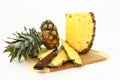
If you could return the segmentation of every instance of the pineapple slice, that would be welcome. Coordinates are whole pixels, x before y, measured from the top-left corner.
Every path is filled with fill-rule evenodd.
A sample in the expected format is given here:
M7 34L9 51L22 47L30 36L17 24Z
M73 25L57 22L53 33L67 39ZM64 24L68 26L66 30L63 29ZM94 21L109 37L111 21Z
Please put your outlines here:
M56 49L54 48L49 50L45 49L42 49L38 56L39 59L41 60L51 53Z
M69 59L64 49L62 47L58 54L48 65L50 67L56 67L60 66L64 63L68 61Z
M62 44L69 58L69 59L73 61L73 63L80 65L83 65L81 58L79 55L68 43L61 39Z
M66 40L70 45L72 47L78 52L81 53L87 53L90 49L92 45L95 33L95 25L94 14L91 12L84 12L82 13L72 13L66 14Z
M41 57L40 59L41 59L37 64L35 64L35 66L33 68L37 70L41 70L48 66L48 65L54 57L57 56L58 53L58 49L56 49L54 50L54 49L49 50L46 53L44 53L44 56L42 55L43 57L40 56ZM44 58L42 59L42 58Z

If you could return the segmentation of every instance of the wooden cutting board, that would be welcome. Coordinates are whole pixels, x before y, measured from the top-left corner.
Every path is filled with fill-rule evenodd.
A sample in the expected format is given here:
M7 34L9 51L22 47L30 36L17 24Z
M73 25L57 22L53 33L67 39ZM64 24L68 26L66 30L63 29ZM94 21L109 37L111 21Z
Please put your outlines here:
M85 65L98 62L108 59L109 57L106 53L91 49L88 53L84 54L80 54L81 57L84 65ZM76 67L73 63L69 62L68 62L57 68L46 68L42 70L34 70L33 67L39 60L40 59L33 59L31 60L27 60L26 62L28 66L32 71L39 72L51 72L63 70ZM77 67L79 67L78 65Z

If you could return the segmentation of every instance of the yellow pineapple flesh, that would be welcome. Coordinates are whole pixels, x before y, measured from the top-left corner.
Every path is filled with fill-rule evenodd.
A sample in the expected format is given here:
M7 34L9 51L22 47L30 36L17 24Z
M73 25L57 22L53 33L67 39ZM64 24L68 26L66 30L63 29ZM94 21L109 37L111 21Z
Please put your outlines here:
M69 60L74 61L72 62L79 65L83 65L82 60L78 53L79 52L77 52L65 41L61 39L62 44L69 58Z
M61 49L58 53L56 57L47 65L50 67L57 67L61 66L61 65L69 60L69 59L64 49L62 47Z
M72 13L66 14L66 40L70 45L71 46L78 52L81 53L87 53L91 47L92 45L95 33L95 25L94 14L91 12L83 12L81 13Z
M41 50L41 52L39 52L38 58L41 60L47 56L48 55L52 53L55 49L56 48L54 48L49 50L45 49Z

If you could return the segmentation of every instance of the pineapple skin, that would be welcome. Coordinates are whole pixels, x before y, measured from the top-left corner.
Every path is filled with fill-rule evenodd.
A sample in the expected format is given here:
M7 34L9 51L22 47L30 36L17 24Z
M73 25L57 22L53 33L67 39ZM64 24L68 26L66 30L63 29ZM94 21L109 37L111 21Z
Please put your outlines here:
M94 14L91 12L83 12L81 13L72 13L66 14L66 40L70 45L72 47L78 52L81 53L87 53L90 49L92 46L95 34L95 23L96 23L94 18Z
M40 27L40 28L42 32L41 31L42 39L44 44L48 49L57 48L59 45L59 35L56 25L50 20L47 20L43 21Z

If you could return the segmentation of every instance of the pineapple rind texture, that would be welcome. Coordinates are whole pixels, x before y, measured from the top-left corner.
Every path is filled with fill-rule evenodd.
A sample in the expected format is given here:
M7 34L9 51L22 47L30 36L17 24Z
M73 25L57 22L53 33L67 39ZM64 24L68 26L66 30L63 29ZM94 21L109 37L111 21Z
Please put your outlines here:
M45 20L47 21L43 21L41 25L41 28L40 26L42 33L41 31L43 41L45 45L48 49L57 48L59 45L59 35L57 29L57 28L54 23L50 20Z
M69 60L69 59L64 49L62 48L57 55L48 65L50 67L57 67L61 66L61 65Z
M84 53L88 52L92 45L95 33L95 25L94 14L91 12L84 12L82 13L72 13L66 14L66 40L70 45L71 46L78 52L80 53Z
M69 60L72 60L74 62L72 63L83 65L82 60L78 53L78 52L75 51L68 43L61 39L62 44L69 58Z

